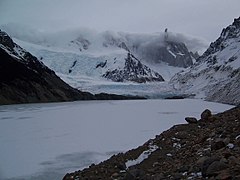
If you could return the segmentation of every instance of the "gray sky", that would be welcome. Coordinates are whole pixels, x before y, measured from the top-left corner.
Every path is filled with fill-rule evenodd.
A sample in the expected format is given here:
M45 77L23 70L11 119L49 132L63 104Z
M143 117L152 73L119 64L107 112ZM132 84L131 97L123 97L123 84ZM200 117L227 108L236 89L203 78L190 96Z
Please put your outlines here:
M61 30L78 27L86 27L95 29L100 31L107 30L122 31L131 32L150 33L163 31L167 27L170 31L201 37L209 41L214 41L219 35L222 29L223 28L232 23L234 18L240 16L240 0L0 0L0 25L10 23L17 23L22 24L42 30Z

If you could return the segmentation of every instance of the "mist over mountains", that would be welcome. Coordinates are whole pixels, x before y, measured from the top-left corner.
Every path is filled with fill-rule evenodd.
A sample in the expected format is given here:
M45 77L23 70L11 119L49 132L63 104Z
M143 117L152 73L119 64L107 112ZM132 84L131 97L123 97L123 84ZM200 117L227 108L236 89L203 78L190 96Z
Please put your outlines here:
M67 44L71 41L81 38L87 39L91 44L91 48L101 47L105 40L106 41L113 40L127 43L130 46L138 47L140 46L144 48L145 46L150 45L153 47L162 46L164 42L164 29L162 29L162 32L150 33L133 33L110 31L112 30L100 32L96 30L89 28L75 28L66 30L58 31L46 31L39 29L33 28L29 26L22 24L12 23L8 23L10 24L0 25L0 28L7 32L10 35L15 38L25 41L40 45L54 46L61 47ZM190 35L183 35L185 34L171 32L171 28L168 33L169 41L178 42L184 43L187 47L189 51L196 52L201 54L205 51L208 46L208 42L205 40L198 37L194 37Z
M150 87L147 92L144 86L135 90L131 89L131 93L123 87L129 85L129 82L135 82L142 83L154 81L167 81L177 72L187 67L191 66L198 56L197 49L200 53L206 46L205 41L197 38L176 33L170 31L148 34L107 31L101 32L85 28L56 32L46 32L34 29L18 24L8 24L1 27L8 32L15 41L38 58L41 61L56 72L63 80L72 86L81 90L88 91L95 93L99 93L104 92L121 94L141 95L152 94L152 90L157 93L158 84L155 88ZM110 84L107 80L126 83L124 84ZM164 91L169 92L167 85L161 86Z

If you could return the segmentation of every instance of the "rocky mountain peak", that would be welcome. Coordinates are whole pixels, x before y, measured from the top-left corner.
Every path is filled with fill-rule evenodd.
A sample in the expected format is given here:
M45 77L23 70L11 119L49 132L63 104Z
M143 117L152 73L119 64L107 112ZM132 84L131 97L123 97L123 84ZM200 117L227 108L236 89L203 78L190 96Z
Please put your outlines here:
M234 18L234 22L226 28L224 28L222 32L220 37L223 39L227 39L239 37L240 35L240 17L235 19Z
M132 51L147 62L149 61L152 63L159 63L163 62L168 64L170 66L179 67L183 67L185 68L191 66L193 63L194 56L191 55L194 53L189 52L189 51L186 46L183 42L179 42L172 40L165 35L164 40L160 39L159 40L155 40L147 44L144 44L134 49L133 47Z
M3 31L2 32L0 28L0 44L1 44L6 47L10 50L12 50L14 48L14 44L13 40L9 37L7 33Z
M203 95L207 100L237 105L240 103L240 99L238 94L240 93L240 83L239 79L240 75L240 16L230 25L228 27L224 28L219 38L215 42L211 43L209 47L202 56L198 58L196 63L190 68L186 70L175 75L170 81L176 88L186 92L191 93L197 94L202 97ZM201 92L202 94L198 93Z
M166 49L172 56L172 58L169 57L169 59L163 59L163 61L166 61L170 65L179 67L183 67L185 68L191 66L193 63L192 59L194 58L188 50L185 44L181 42L166 41Z
M159 74L140 62L134 55L129 52L127 55L127 58L125 58L125 63L123 69L119 69L109 70L102 76L104 77L111 80L116 82L131 81L135 82L142 83L150 81L164 81L163 77Z
M217 52L218 51L220 51L227 47L231 42L228 42L232 39L236 39L240 37L240 17L233 20L235 21L230 25L222 30L220 37L214 42L211 43L209 47L201 57L201 58L197 60L200 61L211 54L213 54Z

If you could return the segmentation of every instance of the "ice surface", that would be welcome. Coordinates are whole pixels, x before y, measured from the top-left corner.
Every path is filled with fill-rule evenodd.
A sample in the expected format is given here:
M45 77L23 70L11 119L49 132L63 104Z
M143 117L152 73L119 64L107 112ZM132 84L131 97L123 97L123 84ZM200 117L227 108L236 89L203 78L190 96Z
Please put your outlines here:
M88 101L64 103L36 104L0 106L0 179L13 179L18 180L23 179L60 180L66 172L78 170L88 166L93 163L97 163L108 158L115 153L125 151L137 147L156 135L169 128L174 124L185 123L184 117L189 116L194 116L199 118L202 111L207 108L211 110L215 113L231 108L233 106L207 102L200 100L187 99L183 100L145 100L123 101Z

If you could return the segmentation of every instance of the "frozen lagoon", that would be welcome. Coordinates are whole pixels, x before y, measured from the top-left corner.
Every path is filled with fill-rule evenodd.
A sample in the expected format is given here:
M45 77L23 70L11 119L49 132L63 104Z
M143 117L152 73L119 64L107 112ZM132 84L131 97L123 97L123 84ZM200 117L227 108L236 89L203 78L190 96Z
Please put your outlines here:
M149 139L176 124L185 123L184 117L189 116L194 116L199 118L202 111L207 108L216 113L229 109L233 106L193 99L185 99L183 100L143 100L121 101L86 101L62 103L34 104L18 105L0 106L0 179L7 179L18 180L23 179L60 180L68 172L78 170L88 166L93 163L97 163L108 158L115 153L126 151L141 145Z

